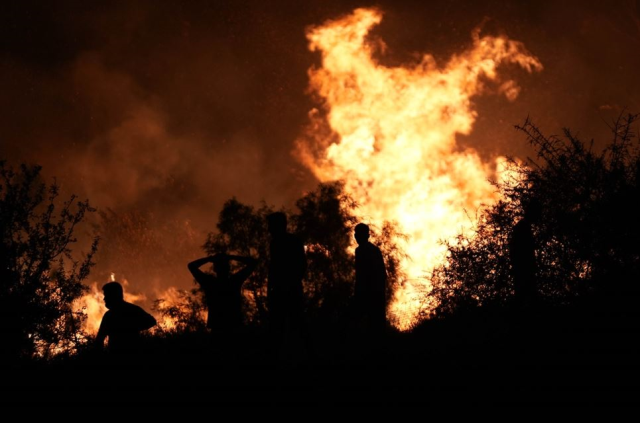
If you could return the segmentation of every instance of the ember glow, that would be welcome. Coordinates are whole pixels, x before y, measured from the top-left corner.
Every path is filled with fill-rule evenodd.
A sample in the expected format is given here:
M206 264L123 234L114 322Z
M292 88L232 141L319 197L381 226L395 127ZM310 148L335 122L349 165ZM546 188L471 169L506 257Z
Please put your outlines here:
M408 329L414 324L420 311L430 307L424 296L429 289L428 275L433 268L443 261L445 249L440 241L473 229L473 215L480 206L495 201L496 195L488 180L495 177L501 158L486 164L473 149L461 150L456 143L456 134L470 134L477 116L472 103L473 97L493 89L513 102L521 90L514 80L502 80L497 71L500 64L514 64L530 72L542 70L542 64L525 49L522 43L502 37L481 36L479 30L473 31L471 47L450 58L446 64L439 66L431 55L425 54L419 63L403 67L385 67L374 58L379 46L383 52L385 44L369 42L367 37L372 28L381 22L382 13L375 9L358 9L348 16L308 29L309 48L322 54L322 65L309 71L311 89L323 99L323 110L311 110L309 131L297 142L297 154L321 181L343 179L347 190L360 204L359 214L370 223L378 226L385 221L396 221L399 231L409 237L404 247L410 258L401 264L408 277L396 293L389 309L389 316L399 329Z

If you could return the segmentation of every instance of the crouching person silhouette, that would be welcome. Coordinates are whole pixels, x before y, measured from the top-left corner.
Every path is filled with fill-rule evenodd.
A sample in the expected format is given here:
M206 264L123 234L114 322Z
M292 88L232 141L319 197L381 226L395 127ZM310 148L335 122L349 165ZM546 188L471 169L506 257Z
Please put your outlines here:
M124 300L124 294L122 285L117 282L109 282L103 286L104 300L106 306L108 310L103 316L96 339L96 343L100 348L104 347L104 340L108 339L107 349L111 353L118 356L132 356L140 353L141 347L141 333L146 330L156 325L156 319L140 307Z

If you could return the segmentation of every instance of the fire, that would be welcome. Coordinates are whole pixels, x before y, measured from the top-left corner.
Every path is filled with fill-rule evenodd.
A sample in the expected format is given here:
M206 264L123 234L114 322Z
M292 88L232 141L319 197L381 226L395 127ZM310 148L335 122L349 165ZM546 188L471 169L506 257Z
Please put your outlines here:
M407 277L395 294L389 309L390 318L399 329L408 329L415 323L420 311L429 308L426 295L430 288L428 277L431 270L443 261L446 250L440 241L471 230L474 224L468 213L472 214L482 205L494 202L497 196L487 179L495 176L499 163L484 163L474 150L460 151L456 144L456 134L470 134L477 116L470 98L487 91L486 81L494 81L500 92L513 102L521 90L513 80L501 81L496 70L500 64L515 63L529 72L542 70L541 62L525 50L523 44L503 37L481 36L479 30L473 31L471 48L454 56L443 66L438 66L431 55L425 54L419 64L403 67L387 67L374 60L375 44L366 41L371 28L381 22L382 14L378 9L357 9L350 15L309 29L307 33L310 49L322 53L322 66L309 71L311 89L324 100L324 110L311 110L309 131L297 142L297 154L321 181L343 179L347 190L360 204L360 212L370 223L379 224L386 220L396 222L400 232L409 235L404 247L410 258L400 263Z
M174 287L170 287L166 290L157 292L156 297L157 298L162 300L157 309L156 318L158 322L157 330L164 331L173 331L180 330L180 325L177 317L173 317L168 313L162 313L172 307L176 307L180 309L185 313L189 313L189 306L185 302L185 298L181 294L185 292ZM203 310L198 313L201 320L204 322L206 321L206 312Z
M82 309L88 318L84 322L83 329L87 334L96 335L99 329L102 317L107 310L106 306L104 304L102 291L98 286L97 282L93 282L89 288L89 293L86 294L78 300L77 305L78 309Z

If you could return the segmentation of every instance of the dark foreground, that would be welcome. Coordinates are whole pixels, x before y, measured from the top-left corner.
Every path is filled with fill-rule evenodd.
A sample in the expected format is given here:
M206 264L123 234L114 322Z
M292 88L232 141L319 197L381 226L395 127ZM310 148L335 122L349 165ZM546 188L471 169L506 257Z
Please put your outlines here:
M437 407L530 406L549 406L640 405L640 355L637 319L625 316L568 313L564 311L539 313L531 322L522 323L505 314L482 313L426 324L409 333L388 333L382 343L359 339L345 331L339 337L316 333L306 349L300 345L284 348L276 354L270 352L260 333L248 333L225 346L200 334L149 340L147 351L137 357L114 358L107 355L90 353L57 362L3 366L2 403L36 406L48 405L124 405L162 407L187 404L199 405L234 404L245 406L294 405L327 406L387 406L428 405Z

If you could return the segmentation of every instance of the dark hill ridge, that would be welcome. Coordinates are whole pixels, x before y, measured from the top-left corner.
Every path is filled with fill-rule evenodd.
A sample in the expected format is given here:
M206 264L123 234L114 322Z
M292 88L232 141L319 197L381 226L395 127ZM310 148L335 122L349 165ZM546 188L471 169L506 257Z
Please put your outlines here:
M202 334L182 335L171 338L149 338L142 356L119 361L104 354L89 353L48 363L35 363L5 368L2 386L2 401L11 404L78 404L159 405L186 403L202 404L283 405L405 405L420 404L468 406L515 405L573 405L588 406L600 404L638 405L640 389L640 351L637 340L640 329L637 312L625 313L585 306L541 311L525 327L506 312L477 311L472 315L426 322L411 333L389 333L384 348L354 342L352 336L341 339L314 334L312 353L283 352L277 360L267 352L261 332L248 333L225 351L211 346Z

